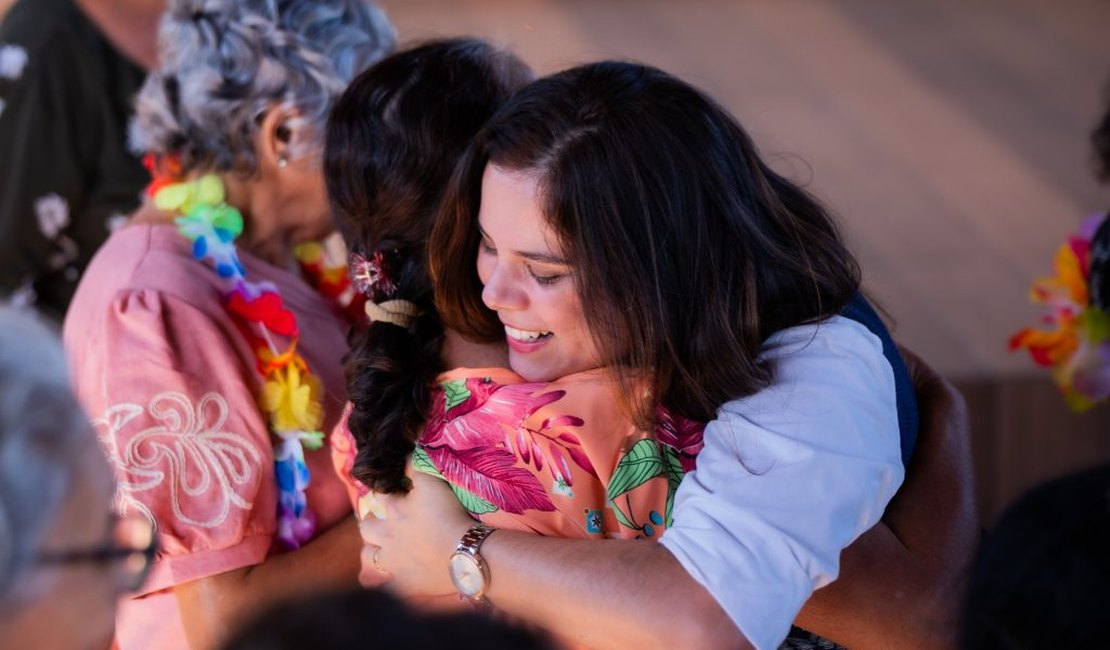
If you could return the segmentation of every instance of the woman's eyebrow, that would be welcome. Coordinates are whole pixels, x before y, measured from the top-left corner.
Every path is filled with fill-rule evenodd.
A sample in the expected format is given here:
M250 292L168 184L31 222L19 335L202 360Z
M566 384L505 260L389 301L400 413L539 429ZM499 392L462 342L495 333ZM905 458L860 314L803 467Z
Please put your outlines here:
M569 266L567 260L561 256L550 253L513 250L512 253L529 261L547 264ZM482 238L487 241L492 242L492 239L480 224L478 224L478 229Z

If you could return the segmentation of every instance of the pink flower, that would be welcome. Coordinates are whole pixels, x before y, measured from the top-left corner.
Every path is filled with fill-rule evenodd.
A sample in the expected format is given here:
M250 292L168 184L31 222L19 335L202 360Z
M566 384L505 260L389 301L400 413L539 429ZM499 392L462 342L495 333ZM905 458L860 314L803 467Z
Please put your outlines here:
M684 472L693 471L696 467L696 458L704 446L703 439L704 423L696 422L676 415L672 415L668 409L660 408L657 413L656 440L660 443L674 449L678 456Z

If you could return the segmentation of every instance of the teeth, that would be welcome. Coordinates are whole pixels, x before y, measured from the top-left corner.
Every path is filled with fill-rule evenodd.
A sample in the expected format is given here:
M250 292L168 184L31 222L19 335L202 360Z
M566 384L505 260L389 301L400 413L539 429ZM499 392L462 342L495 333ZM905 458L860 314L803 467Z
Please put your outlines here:
M551 333L546 331L529 331L516 329L505 325L505 330L508 336L516 340L527 342L532 342Z

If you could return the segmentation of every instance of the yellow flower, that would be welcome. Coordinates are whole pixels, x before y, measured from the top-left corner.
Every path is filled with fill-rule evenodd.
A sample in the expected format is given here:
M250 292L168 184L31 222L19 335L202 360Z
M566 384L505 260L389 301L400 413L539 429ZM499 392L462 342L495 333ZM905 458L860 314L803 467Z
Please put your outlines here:
M322 425L324 412L320 402L322 391L318 378L308 372L299 356L295 361L268 373L262 395L263 407L270 416L270 425L275 432L290 431L317 431Z
M218 176L208 174L194 181L187 181L167 185L158 190L154 197L154 205L164 211L178 211L184 214L189 214L197 205L218 205L224 202L224 192L223 185Z

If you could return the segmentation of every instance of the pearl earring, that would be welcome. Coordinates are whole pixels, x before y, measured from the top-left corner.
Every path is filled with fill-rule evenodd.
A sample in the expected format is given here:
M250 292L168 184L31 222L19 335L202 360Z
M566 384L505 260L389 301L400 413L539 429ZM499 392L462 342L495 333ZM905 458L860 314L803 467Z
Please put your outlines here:
M277 166L280 168L285 168L287 165L287 158L283 155L279 156L279 157L277 161Z

